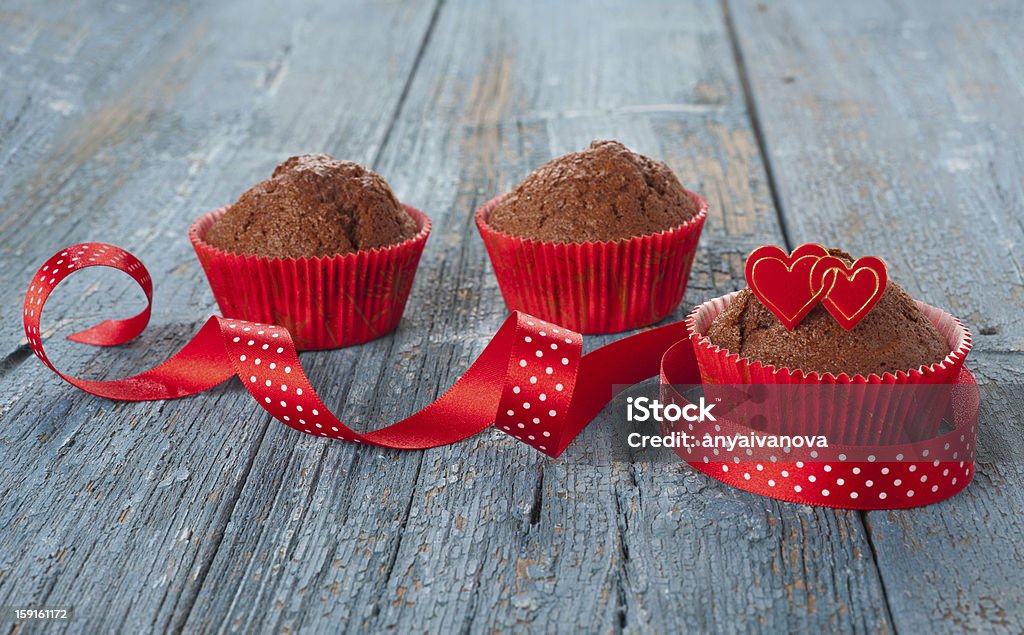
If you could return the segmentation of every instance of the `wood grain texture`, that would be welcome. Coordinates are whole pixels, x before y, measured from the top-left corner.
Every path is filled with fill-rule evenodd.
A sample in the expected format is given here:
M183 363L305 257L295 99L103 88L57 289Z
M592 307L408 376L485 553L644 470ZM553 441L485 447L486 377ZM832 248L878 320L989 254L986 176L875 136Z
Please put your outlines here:
M989 456L969 490L954 499L922 509L865 514L896 629L912 632L957 630L1019 632L1024 628L1024 553L1019 545L1024 534L1024 476L1019 453L1024 392L1019 387L1023 338L1020 251L1024 202L1021 107L1024 103L1024 76L1019 61L1024 45L1024 13L1019 3L888 2L768 4L739 0L730 4L786 223L793 242L818 241L839 244L858 254L877 254L889 262L894 278L914 295L958 314L975 333L975 350L968 365L992 385L993 399L984 402L980 446Z
M1019 66L1024 10L1018 2L986 2L974 7L956 2L856 2L837 7L800 3L774 9L751 0L735 4L736 23L772 165L779 171L778 190L793 239L841 242L856 253L880 253L912 294L947 307L976 331L976 347L983 350L1021 351L1024 347L1022 272L1018 250L1024 234L1021 212L1024 202L1021 106L1024 102L1024 74Z
M616 460L620 409L607 412L558 461L549 461L490 431L458 446L412 454L362 449L310 439L271 425L187 626L189 630L334 630L471 631L549 629L674 631L684 625L707 630L888 630L880 584L859 515L780 504L709 482L675 463ZM402 328L395 335L358 350L309 357L313 383L328 388L352 367L357 381L326 391L348 419L369 427L401 416L430 401L459 375L507 315L471 218L472 211L552 156L583 147L594 137L615 137L652 156L665 157L688 185L708 194L713 210L686 305L736 286L745 253L755 244L780 240L765 177L748 123L720 9L715 3L648 3L641 7L588 9L569 5L448 2L443 6L378 169L404 198L428 211L435 223Z
M98 79L69 119L53 129L39 123L41 159L24 156L32 170L17 181L3 180L4 292L20 296L23 280L42 257L66 243L96 238L111 240L139 253L158 281L154 330L118 352L65 345L52 337L50 343L64 367L95 377L122 376L163 360L185 341L214 307L183 231L196 215L230 201L290 152L327 145L336 153L369 163L386 136L433 14L433 6L365 3L309 3L252 11L248 2L196 7L182 18L158 3L124 21L96 25L96 38L113 47L109 55L85 53L67 63L87 73L91 62L122 78L108 86ZM6 466L0 485L0 605L73 603L78 617L66 630L77 632L160 632L181 629L209 569L269 423L240 386L227 384L198 399L152 404L125 404L94 400L59 382L33 360L9 360L2 378L0 449ZM137 300L125 284L108 290L110 277L68 282L85 295L80 303L64 298L62 334L98 316L123 315L125 300ZM10 351L17 343L17 306L4 303L3 340ZM46 54L38 51L26 61L47 74ZM337 64L361 56L380 61L374 65ZM377 90L361 95L348 86L377 85ZM167 34L151 25L149 19L171 27ZM42 119L53 116L47 110L30 111ZM82 13L107 15L91 5ZM409 44L396 48L393 37Z
M317 149L371 165L389 180L401 199L428 212L435 225L399 331L362 347L301 356L314 386L345 420L368 429L399 418L432 401L463 372L507 314L472 220L472 211L550 158L608 136L669 163L686 185L704 194L712 208L680 318L697 302L739 287L745 254L758 245L792 239L826 239L886 257L912 293L953 309L985 335L971 365L990 381L1007 382L1020 373L1020 274L1013 251L1020 232L1020 122L1007 114L1020 97L1018 13L1009 4L964 16L950 3L932 13L912 2L835 8L659 0L636 5L450 0L439 4L303 1L283 8L263 3L156 4L99 11L90 1L64 11L25 2L0 11L0 143L0 290L18 298L36 263L69 242L106 238L141 255L156 279L156 323L137 343L101 352L49 338L48 346L64 367L96 378L123 376L167 358L215 308L183 232L195 216L230 201L289 154ZM303 436L268 419L239 386L229 383L197 398L151 405L103 402L61 384L20 346L18 306L0 304L0 456L9 467L0 476L0 603L75 603L79 617L66 631L307 632L356 631L822 631L1021 630L1021 468L993 460L966 494L924 510L862 514L781 503L732 489L672 461L622 453L622 407L608 407L561 459L551 461L492 431L453 447L400 454ZM61 335L101 318L125 315L139 295L122 280L87 271L62 287L45 325ZM982 446L999 456L1024 408L1013 396L987 403ZM932 247L951 243L979 273L941 268ZM757 133L770 154L771 184ZM588 348L615 338L589 338Z

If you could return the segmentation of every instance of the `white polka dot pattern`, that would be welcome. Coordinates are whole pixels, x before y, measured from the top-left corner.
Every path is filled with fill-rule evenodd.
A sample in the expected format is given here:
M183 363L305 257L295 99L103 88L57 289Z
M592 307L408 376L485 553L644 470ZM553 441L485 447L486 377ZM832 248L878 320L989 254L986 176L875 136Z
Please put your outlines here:
M122 249L97 242L72 246L47 260L30 282L23 308L26 339L36 355L66 381L95 395L121 400L169 399L197 393L236 375L261 407L288 426L311 435L400 449L432 448L466 438L494 423L500 430L550 456L558 456L610 395L610 387L626 376L632 383L652 372L652 361L662 361L664 400L679 402L664 374L666 359L690 355L680 367L695 368L692 349L679 346L679 325L667 325L639 333L593 352L583 363L581 335L519 312L510 317L459 381L435 402L405 420L362 434L342 424L323 403L303 372L290 332L281 327L213 316L178 354L150 371L125 379L103 382L82 380L59 373L46 356L40 331L40 314L50 292L70 273L89 266L108 266L130 274L151 302L152 280L140 261ZM801 452L725 451L720 448L678 451L695 468L726 483L751 492L800 503L866 509L909 507L945 499L963 489L974 477L977 402L953 404L953 430L912 445L833 447ZM138 335L149 321L149 301L145 310L132 318L107 321L70 337L80 342L103 345L123 343ZM721 418L707 429L713 433L752 433ZM975 386L971 373L963 370L960 383ZM690 432L699 435L702 431L687 423Z
M500 430L550 456L558 456L567 441L560 432L565 428L582 350L582 335L531 316L517 314L516 329L513 336L512 353L495 425ZM556 354L559 360L557 373L550 365Z
M973 477L977 423L977 403L961 403L953 405L947 416L953 423L953 429L928 440L895 445L782 448L756 448L696 447L675 448L675 452L697 469L733 486L781 499L808 504L857 509L886 509L919 506L945 499L966 487ZM680 422L665 429L670 432L685 431L695 439L755 437L751 429L731 422L721 415L716 422ZM662 400L684 406L686 401L671 384L662 383ZM972 391L956 391L954 396L977 395ZM964 383L973 385L973 380L965 370Z

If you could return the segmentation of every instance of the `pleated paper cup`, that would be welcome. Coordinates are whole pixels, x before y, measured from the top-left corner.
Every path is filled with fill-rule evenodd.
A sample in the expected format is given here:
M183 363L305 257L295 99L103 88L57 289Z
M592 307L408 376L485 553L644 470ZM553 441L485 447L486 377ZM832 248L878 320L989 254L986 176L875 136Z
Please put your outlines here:
M971 347L971 334L958 319L944 311L921 302L917 305L946 341L950 352L944 359L928 366L880 375L821 374L765 364L726 350L712 343L706 334L713 321L737 295L733 293L701 304L687 318L688 334L694 349L701 377L708 393L723 395L734 404L744 385L795 385L792 389L766 389L742 407L748 414L757 411L759 427L767 432L826 436L830 444L859 445L886 445L922 441L938 435L952 392Z
M492 199L476 212L476 222L492 263L499 286L509 310L518 310L582 333L591 334L613 333L639 328L662 320L675 310L683 298L701 231L707 216L707 204L699 195L690 192L699 212L694 218L674 228L653 234L614 241L570 243L535 240L498 231L488 224L489 214L505 195Z
M414 237L395 245L342 255L308 258L270 258L230 253L206 243L204 237L215 221L227 211L227 206L200 217L190 227L189 236L222 313L226 317L279 325L288 329L298 349L303 350L338 348L367 342L395 329L400 320L413 283L418 263L430 231L430 221L423 213L409 206L403 206L417 224L418 232Z

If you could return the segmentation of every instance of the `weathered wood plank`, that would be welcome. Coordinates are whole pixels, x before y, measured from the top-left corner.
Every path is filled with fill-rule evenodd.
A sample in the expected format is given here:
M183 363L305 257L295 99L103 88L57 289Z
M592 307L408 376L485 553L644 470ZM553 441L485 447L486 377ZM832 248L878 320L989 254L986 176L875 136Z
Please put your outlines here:
M340 620L351 626L511 628L527 623L580 624L581 614L608 628L695 625L702 628L886 628L876 576L857 515L775 504L706 481L673 464L614 464L614 412L606 414L560 462L544 462L501 437L487 436L459 448L400 455L316 441L273 426L264 438L252 432L239 447L254 453L235 465L234 496L241 497L222 543L216 534L195 555L205 581L194 611L190 607L192 588L144 593L137 615L144 615L157 593L171 606L153 624L178 624L189 615L191 627L334 629ZM621 30L594 13L571 15L546 8L447 7L401 118L378 164L406 200L422 205L438 221L406 323L396 336L360 349L308 356L320 387L337 380L340 368L360 368L360 376L324 393L358 421L388 420L427 402L460 373L504 314L468 214L484 198L511 185L544 158L584 145L593 136L616 136L654 156L663 156L721 212L710 227L688 300L697 301L738 283L740 258L752 244L779 240L756 146L744 120L715 5L686 6L696 34L656 26L677 23L683 9L659 7L618 17ZM154 514L127 531L141 534L178 513L195 514L202 492L175 490L182 460L222 446L235 453L224 428L211 440L208 412L229 412L246 401L239 391L223 387L213 401L189 408L115 405L70 397L57 408L80 431L70 437L83 446L125 448L128 464L115 457L101 473L112 490L125 486L116 473L153 459L131 430L106 447L97 442L133 416L155 424L190 420L187 432L171 430L164 460L170 498L140 498L140 507ZM272 96L241 116L228 105L205 131L224 144L199 162L196 178L185 179L161 236L132 236L142 247L181 234L175 227L196 213L190 206L218 204L266 170L293 141L303 150L321 133L319 119L279 131L255 131L262 118L293 120L317 109ZM152 352L136 345L112 367L99 367L111 354L81 354L70 360L104 376L159 357L188 335L211 302L194 283L199 272L174 266L189 259L187 246L153 273L184 277L161 300L177 321L154 339ZM86 581L101 554L59 556L51 591L110 588L110 564L93 583ZM161 169L177 164L170 154L109 191L123 211L150 200L136 178L153 185ZM23 456L41 489L74 483L89 470L86 458L39 466ZM630 58L606 59L608 43L638 51L637 40L667 54L645 74L620 73ZM328 130L328 150L370 162L377 148ZM286 85L288 63L270 59L257 83ZM188 79L174 109L202 103L198 92L207 79ZM124 156L173 143L174 126L157 129L151 146L135 145ZM47 399L19 405L17 393L9 419L22 422ZM554 48L551 29L575 23L566 48ZM354 114L370 121L379 146L384 137L377 109ZM103 176L117 173L91 154L84 170ZM52 376L18 373L17 381L46 387ZM68 523L78 514L110 511L101 503L67 511ZM212 465L201 462L203 480L228 480ZM347 114L381 95L375 93L344 104ZM165 548L133 571L154 571ZM185 527L224 526L228 514L219 506L220 519ZM57 525L52 542L67 542L70 529ZM41 228L34 235L63 245L63 238ZM511 460L522 469L499 487ZM80 228L60 220L57 229L73 236ZM34 437L38 423L6 446ZM625 76L621 92L611 88L616 71ZM1004 544L985 535L979 550ZM137 222L156 226L159 209ZM223 142L228 132L243 134L243 142ZM86 526L76 537L98 544ZM70 187L87 188L74 169ZM352 135L366 122L342 123ZM259 58L267 44L262 40L249 54ZM141 544L131 537L117 554ZM107 602L117 616L130 608ZM76 472L54 477L52 466ZM93 228L117 220L100 216ZM500 30L484 21L497 14ZM227 158L252 164L224 166ZM899 538L874 547L897 547ZM128 614L125 625L143 624Z
M180 19L169 16L167 33L149 24L162 19L159 5L109 26L94 24L96 37L110 46L132 46L125 33L135 30L145 52L137 56L83 52L70 65L120 78L108 86L98 80L63 124L50 132L46 110L28 112L41 131L38 154L22 154L30 171L2 181L3 291L16 298L37 261L68 242L103 238L137 251L157 279L155 330L118 352L50 343L65 367L99 377L123 375L162 360L184 342L214 307L183 231L196 215L228 202L290 152L321 148L368 163L385 139L432 16L432 6L351 1L253 8L251 3L235 2L196 7ZM78 617L68 630L79 632L171 631L182 626L204 581L266 430L267 420L238 385L225 385L200 398L156 404L125 404L97 400L64 385L32 359L7 364L2 381L0 452L7 467L0 476L0 604L72 604ZM66 295L62 301L74 327L99 313L125 315L119 302L136 296L122 284L110 296L77 280L68 283L93 293L77 306ZM3 342L13 350L20 328L13 303L3 304ZM31 60L46 57L51 42L34 51ZM86 4L83 14L106 15L98 6Z
M1020 564L1024 559L1021 516L1024 509L1024 473L1020 458L1024 452L1020 423L1024 418L1024 401L1019 381L1024 368L1024 356L980 351L972 355L971 366L980 380L1001 384L987 389L978 448L986 460L980 464L972 486L951 500L916 510L896 512L871 512L865 519L876 554L897 628L910 632L931 630L1018 633L1024 626L1024 588L1021 584Z
M886 630L889 626L870 550L858 515L776 503L713 483L675 463L620 463L613 458L621 410L607 413L559 460L549 461L492 432L457 446L412 454L353 448L303 437L276 425L269 429L187 626L195 631L272 629L309 632L362 629L411 631L520 630L529 627L587 630L660 629ZM407 200L431 214L435 225L402 328L392 337L355 350L308 356L310 376L349 419L367 426L393 420L428 402L459 376L506 315L470 215L476 207L552 156L581 147L595 137L617 137L649 155L666 157L689 185L707 193L714 209L687 301L694 302L738 285L745 253L756 244L781 241L760 158L747 121L720 8L712 2L655 2L636 7L450 2L444 4L395 128L377 166Z
M18 183L41 189L48 184L31 182L31 177L59 139L68 122L99 108L107 95L133 80L140 66L148 67L154 58L165 51L169 39L175 37L193 17L193 6L183 2L122 4L115 10L98 11L88 3L69 4L58 9L23 0L6 1L0 12L0 78L4 89L0 94L0 163L5 173L0 185L0 226L6 230L16 217L9 214L26 202L6 197ZM8 257L16 245L8 239L12 234L5 231L0 250L4 270L0 275L5 282L10 275Z
M744 55L788 227L795 243L813 240L845 245L854 252L878 254L889 262L896 278L917 297L952 310L973 328L976 349L969 364L985 380L1005 385L997 399L984 403L980 447L997 458L982 466L970 490L949 501L921 509L865 515L896 629L911 632L962 630L1020 632L1024 627L1024 606L1021 540L1024 535L1024 470L1010 448L1018 448L1024 395L1018 387L1024 339L1019 248L1024 234L1019 215L1024 204L1021 105L1024 101L1024 76L1018 63L1024 40L1024 14L1019 3L884 2L766 4L740 0L732 3L738 39Z
M1022 275L1018 251L1024 236L1020 212L1024 205L1021 105L1024 101L1024 74L1017 63L1024 17L1019 2L991 2L975 7L956 2L862 2L836 7L806 3L776 8L746 0L735 3L738 37L745 52L772 163L779 168L778 189L794 240L840 241L861 253L883 250L896 278L922 299L941 302L975 329L978 349L1024 351Z

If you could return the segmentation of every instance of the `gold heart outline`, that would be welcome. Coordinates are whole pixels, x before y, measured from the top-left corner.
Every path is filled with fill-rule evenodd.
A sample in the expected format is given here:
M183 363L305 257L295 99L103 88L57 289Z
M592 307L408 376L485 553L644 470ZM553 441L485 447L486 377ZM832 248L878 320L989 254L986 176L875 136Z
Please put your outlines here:
M809 259L819 260L821 256L809 254L800 257L793 261L792 265L787 265L785 261L777 257L772 256L768 256L760 258L754 262L750 269L751 273L751 281L755 282L756 288L756 272L758 267L762 262L770 260L776 261L783 265L787 272L791 273L798 263L805 259ZM791 315L783 312L779 306L767 298L759 298L771 305L773 313L784 315L789 322L793 321L797 315L801 314L810 306L819 301L822 297L821 289L813 294L811 299L803 305Z
M841 271L838 267L831 267L825 271L822 277L823 282L830 272L833 274L831 283L825 292L822 301L827 303L839 313L848 321L854 321L856 317L870 305L878 301L876 298L880 285L880 279L878 273L872 269L868 268L863 268L855 269L852 274L848 275L845 271ZM848 282L852 282L859 275L865 272L870 273L874 279L874 289L866 302L850 315L843 311L829 296L837 281L837 276L841 274L846 278ZM859 319L863 319L862 315Z

